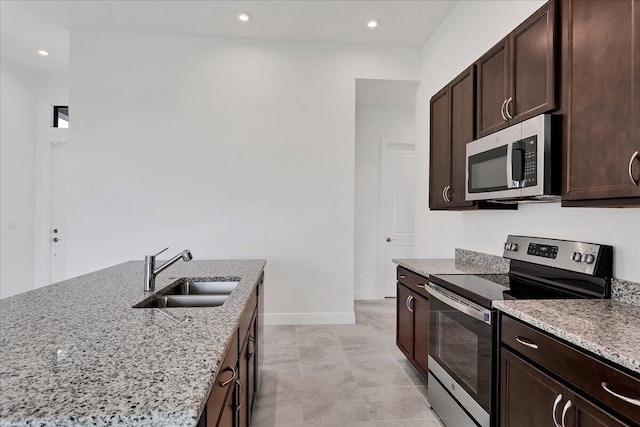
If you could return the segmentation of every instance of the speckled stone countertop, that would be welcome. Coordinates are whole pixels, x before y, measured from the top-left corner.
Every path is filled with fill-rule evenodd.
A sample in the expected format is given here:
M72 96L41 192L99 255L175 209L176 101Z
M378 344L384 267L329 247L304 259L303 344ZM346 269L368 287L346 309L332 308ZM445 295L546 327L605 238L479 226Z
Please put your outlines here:
M508 301L493 301L493 306L503 312L612 362L640 374L640 306L625 303L612 300L515 300Z
M132 261L12 297L0 300L0 426L114 426L195 426L211 389L221 360L235 331L241 313L264 268L265 260L194 261L178 263L156 277L156 290L162 289L179 277L240 277L240 283L221 307L208 308L137 309L131 307L145 298L143 290L143 261ZM180 319L189 316L189 322L179 322L168 316L167 311Z
M394 259L393 262L416 273L427 277L431 274L494 274L507 273L509 268L509 261L497 256L484 254L476 252L456 249L456 259Z

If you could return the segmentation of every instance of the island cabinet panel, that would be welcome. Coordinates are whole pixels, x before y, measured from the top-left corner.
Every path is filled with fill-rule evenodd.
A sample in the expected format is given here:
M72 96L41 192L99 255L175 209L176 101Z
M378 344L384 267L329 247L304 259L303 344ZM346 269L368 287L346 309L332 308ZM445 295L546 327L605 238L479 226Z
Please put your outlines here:
M564 113L565 165L565 186L562 196L563 206L616 205L640 205L640 109L640 0L597 1L575 0L562 0L562 4L563 106Z
M559 425L566 427L613 426L640 426L640 376L599 360L582 350L567 344L508 316L500 315L501 360L500 367L500 426L532 426L553 425L554 413Z
M221 365L213 387L208 399L205 412L207 427L228 425L230 424L221 424L222 417L228 417L229 406L231 409L231 414L233 415L235 384L237 377L238 345L238 336L236 332L233 338Z
M197 427L246 427L251 425L251 412L259 384L259 374L261 369L258 359L258 355L261 350L263 319L264 282L262 277L253 293L248 297L247 302L239 320L239 325L221 366L213 388L208 399L207 404L199 423Z
M501 41L480 58L476 63L478 76L477 89L477 137L485 136L503 128L557 108L556 81L557 56L556 47L556 0L550 0Z
M466 179L465 175L466 163L466 144L475 138L475 123L474 119L475 105L475 68L471 66L463 72L431 99L430 159L430 190L429 203L430 209L466 209L474 207L474 203L465 201Z
M429 302L428 293L424 289L429 279L398 266L397 301L397 317L396 340L398 347L412 364L426 379L428 374L429 317Z

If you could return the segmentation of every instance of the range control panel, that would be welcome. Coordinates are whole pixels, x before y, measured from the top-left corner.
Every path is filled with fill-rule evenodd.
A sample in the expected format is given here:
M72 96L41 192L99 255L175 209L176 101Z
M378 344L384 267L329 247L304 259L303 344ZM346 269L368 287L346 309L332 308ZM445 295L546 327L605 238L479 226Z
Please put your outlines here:
M536 243L530 243L527 250L527 254L530 255L537 256L554 259L557 257L558 250L558 246L552 245L544 245Z
M611 277L613 246L582 242L563 240L509 235L504 246L503 257L572 271L602 277Z

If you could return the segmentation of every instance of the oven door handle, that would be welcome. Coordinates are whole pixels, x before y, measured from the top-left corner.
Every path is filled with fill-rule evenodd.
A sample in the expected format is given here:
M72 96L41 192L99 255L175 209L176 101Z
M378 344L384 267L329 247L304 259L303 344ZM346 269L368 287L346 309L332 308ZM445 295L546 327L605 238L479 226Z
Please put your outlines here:
M434 297L453 308L469 316L491 325L491 310L480 310L461 300L454 299L444 293L430 286L426 289L430 295Z

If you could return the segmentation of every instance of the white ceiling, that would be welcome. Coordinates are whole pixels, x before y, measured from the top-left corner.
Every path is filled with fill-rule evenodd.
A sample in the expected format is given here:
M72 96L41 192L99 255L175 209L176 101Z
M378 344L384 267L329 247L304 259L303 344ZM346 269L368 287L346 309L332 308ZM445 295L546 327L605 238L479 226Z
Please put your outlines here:
M96 0L92 1L44 0L0 0L0 31L2 56L35 68L54 70L66 69L68 61L68 31L93 31L113 33L153 34L320 43L333 43L376 46L420 48L433 33L456 4L457 0L372 1L366 0L293 0L287 1L177 0ZM250 12L252 19L247 23L240 23L235 16L242 11ZM379 19L379 26L375 30L367 29L366 22L372 18ZM52 54L44 59L35 53L41 48L49 50Z

